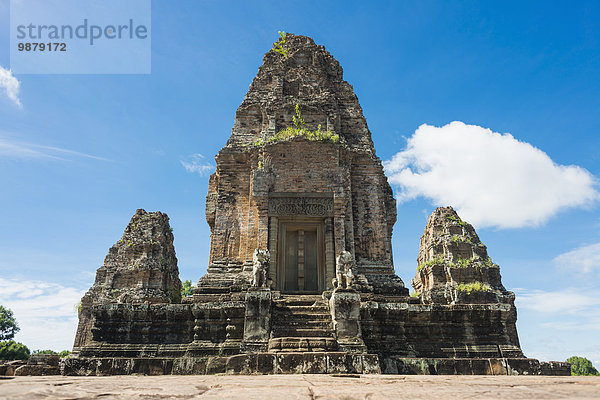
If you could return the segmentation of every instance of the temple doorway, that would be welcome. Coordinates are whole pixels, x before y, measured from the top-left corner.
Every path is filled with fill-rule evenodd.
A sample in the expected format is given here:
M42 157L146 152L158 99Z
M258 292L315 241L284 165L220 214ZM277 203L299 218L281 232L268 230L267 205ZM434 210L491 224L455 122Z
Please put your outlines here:
M325 288L324 224L307 222L281 222L279 233L279 258L278 262L279 270L277 274L278 278L278 287L282 292L305 293L321 293Z

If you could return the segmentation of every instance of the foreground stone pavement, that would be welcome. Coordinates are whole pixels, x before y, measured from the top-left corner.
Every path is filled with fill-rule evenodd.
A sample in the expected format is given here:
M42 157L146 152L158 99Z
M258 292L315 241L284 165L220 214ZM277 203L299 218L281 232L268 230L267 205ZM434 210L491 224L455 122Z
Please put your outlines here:
M415 376L371 375L272 375L246 376L214 375L210 376L122 376L100 377L16 377L12 379L0 379L0 399L138 399L159 398L182 399L302 399L390 399L399 398L420 399L428 398L477 399L600 399L600 377L491 376Z

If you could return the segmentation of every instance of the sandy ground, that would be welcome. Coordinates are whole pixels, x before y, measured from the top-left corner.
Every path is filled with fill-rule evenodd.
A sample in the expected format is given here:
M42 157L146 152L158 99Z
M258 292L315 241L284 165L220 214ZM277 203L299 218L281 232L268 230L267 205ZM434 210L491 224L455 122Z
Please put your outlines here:
M0 379L0 399L7 399L157 399L161 398L180 399L319 399L432 399L551 399L600 399L600 377L478 376L407 376L373 375L336 376L328 375L291 375L249 376L213 375L209 376L129 376L95 377L16 377L12 379Z

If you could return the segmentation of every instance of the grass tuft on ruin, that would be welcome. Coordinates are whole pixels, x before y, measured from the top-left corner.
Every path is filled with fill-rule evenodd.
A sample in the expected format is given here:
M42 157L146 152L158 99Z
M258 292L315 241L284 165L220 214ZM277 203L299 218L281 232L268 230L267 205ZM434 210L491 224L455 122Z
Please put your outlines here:
M284 56L286 60L289 56L286 41L286 35L285 31L278 31L280 37L277 41L273 43L273 47L274 51L283 56Z
M295 114L293 117L293 126L289 126L281 130L274 135L265 140L261 138L253 143L254 146L263 146L267 144L275 143L283 141L287 141L297 137L301 137L313 141L318 141L334 143L340 143L340 136L329 130L323 131L320 124L318 125L317 130L313 131L307 129L298 104L295 105Z
M440 264L444 264L445 262L444 258L441 256L439 255L434 258L426 262L419 265L418 264L417 271L419 271L424 268L427 267Z
M466 227L467 223L461 219L453 216L452 215L448 215L446 218L451 221L455 222L459 225L464 227L465 225Z
M491 291L492 289L490 285L486 283L478 282L480 281L474 281L476 282L460 283L456 288L457 290L469 294L472 292Z

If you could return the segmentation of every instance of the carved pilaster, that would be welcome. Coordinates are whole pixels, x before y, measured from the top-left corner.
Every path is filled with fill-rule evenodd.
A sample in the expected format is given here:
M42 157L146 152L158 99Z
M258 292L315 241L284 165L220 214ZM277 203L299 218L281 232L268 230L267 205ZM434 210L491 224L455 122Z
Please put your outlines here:
M270 279L271 285L274 289L277 281L278 259L278 249L277 249L279 230L279 221L277 217L270 217L269 230L270 228L269 239L269 243L268 248L271 255L271 260L269 269L268 274L268 281Z
M270 289L249 289L245 298L246 307L245 314L243 343L246 350L263 351L267 350L271 327L270 321L271 317L271 309L272 295Z
M333 291L329 302L330 306L330 310L336 335L340 350L352 352L366 352L366 347L362 338L362 334L360 324L360 294L354 290L350 289L341 289L339 288Z
M326 276L325 287L329 290L333 289L332 281L335 276L335 261L334 238L334 233L332 217L325 220L325 258L326 270L325 274Z

